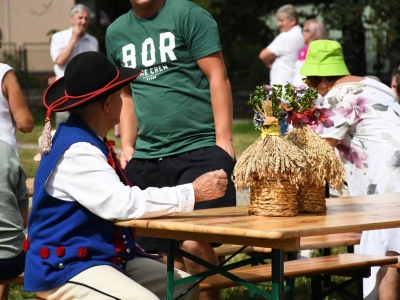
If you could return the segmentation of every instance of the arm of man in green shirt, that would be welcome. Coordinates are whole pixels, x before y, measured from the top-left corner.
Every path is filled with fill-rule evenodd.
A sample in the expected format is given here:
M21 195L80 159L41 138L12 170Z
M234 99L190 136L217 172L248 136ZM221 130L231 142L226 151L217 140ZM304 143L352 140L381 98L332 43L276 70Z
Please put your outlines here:
M231 86L227 74L221 50L196 61L199 67L205 75L210 85L211 101L215 124L216 144L223 149L234 159L235 156L232 143L232 120L233 116L232 107L232 99Z

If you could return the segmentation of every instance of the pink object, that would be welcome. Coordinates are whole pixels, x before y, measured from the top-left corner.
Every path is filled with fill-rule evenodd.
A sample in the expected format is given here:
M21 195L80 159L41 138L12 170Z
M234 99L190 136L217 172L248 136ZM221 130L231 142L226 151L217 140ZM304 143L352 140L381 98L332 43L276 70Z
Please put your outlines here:
M308 49L308 45L305 45L299 52L298 60L303 61L305 60Z

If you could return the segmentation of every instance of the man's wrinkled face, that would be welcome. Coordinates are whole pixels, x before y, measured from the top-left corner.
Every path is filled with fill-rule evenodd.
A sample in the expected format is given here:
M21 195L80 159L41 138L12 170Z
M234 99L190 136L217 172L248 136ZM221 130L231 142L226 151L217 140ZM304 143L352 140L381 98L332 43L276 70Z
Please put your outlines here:
M277 17L278 21L278 27L280 28L280 32L285 32L289 31L292 27L296 25L296 20L294 19L290 19L288 18L284 15L280 15Z
M70 22L72 26L72 27L76 26L80 28L81 30L86 31L88 27L90 18L89 12L87 10L83 10L81 11L76 13L72 16L70 16Z

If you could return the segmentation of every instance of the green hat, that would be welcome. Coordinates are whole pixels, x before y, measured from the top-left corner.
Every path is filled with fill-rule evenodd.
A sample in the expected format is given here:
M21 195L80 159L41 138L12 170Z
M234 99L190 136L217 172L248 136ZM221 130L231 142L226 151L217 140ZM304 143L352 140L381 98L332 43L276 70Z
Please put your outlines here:
M341 46L338 42L330 40L316 40L311 42L309 46L305 61L300 71L300 74L306 76L339 76L350 75L350 74L345 64Z

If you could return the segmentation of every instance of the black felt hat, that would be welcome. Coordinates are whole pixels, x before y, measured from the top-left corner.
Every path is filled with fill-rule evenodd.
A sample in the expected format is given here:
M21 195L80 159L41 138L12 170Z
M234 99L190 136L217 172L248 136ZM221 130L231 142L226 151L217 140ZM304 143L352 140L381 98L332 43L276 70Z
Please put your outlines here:
M141 71L132 68L116 67L110 62L106 56L98 52L88 51L77 55L71 59L66 68L64 73L65 75L49 86L45 92L43 100L44 106L49 110L55 112L67 111L96 101L104 98L119 90L139 75Z
M128 84L138 76L142 71L131 68L121 67L116 67L110 62L106 56L98 52L89 51L81 53L72 58L66 67L64 75L49 86L45 92L43 99L44 106L47 108L45 127L42 134L41 148L43 152L49 153L51 149L51 124L50 116L52 112L59 112L66 111L92 103L98 100L103 99L119 90Z

